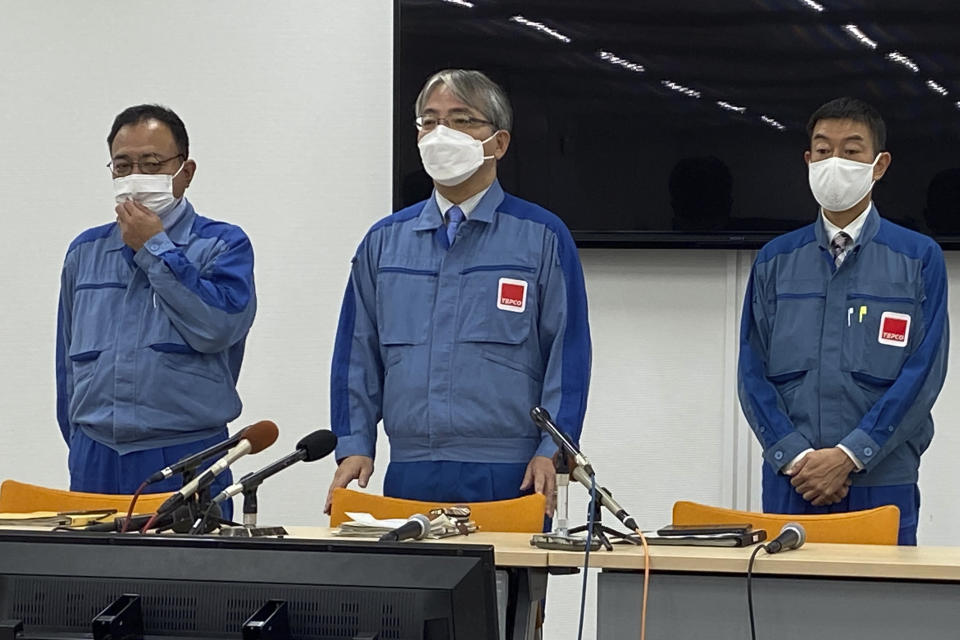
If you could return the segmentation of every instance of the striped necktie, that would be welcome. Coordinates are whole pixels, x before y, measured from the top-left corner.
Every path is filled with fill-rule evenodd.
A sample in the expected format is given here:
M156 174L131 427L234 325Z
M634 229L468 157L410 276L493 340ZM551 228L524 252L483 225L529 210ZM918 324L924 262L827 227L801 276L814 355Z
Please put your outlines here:
M830 249L837 268L843 263L853 242L851 236L843 231L839 231L833 238L830 243Z

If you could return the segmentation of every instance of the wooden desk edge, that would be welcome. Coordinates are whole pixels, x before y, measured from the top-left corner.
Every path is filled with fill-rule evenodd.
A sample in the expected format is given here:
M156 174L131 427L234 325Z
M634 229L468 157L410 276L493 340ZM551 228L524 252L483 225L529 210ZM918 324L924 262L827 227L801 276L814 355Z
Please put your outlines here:
M800 549L769 556L762 552L757 558L754 568L755 575L814 576L849 578L877 578L888 579L960 581L960 547L908 547L861 545L810 544ZM749 557L754 547L740 548L651 546L651 571L665 571L746 574ZM599 551L590 553L590 566L594 568L633 571L642 571L644 566L643 550L636 548L624 548L617 546L613 552ZM551 552L549 562L552 567L583 567L583 554L564 552Z

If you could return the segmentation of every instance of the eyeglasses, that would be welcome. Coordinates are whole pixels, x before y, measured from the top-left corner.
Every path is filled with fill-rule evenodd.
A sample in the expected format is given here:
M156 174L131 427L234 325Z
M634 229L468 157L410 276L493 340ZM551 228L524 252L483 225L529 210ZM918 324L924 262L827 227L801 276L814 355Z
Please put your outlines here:
M145 154L137 160L131 160L127 158L118 158L108 162L106 166L115 175L121 177L126 176L131 174L134 166L138 166L141 172L145 174L154 174L159 173L165 164L170 161L175 159L184 157L182 153L164 159L155 154Z
M467 115L455 115L445 118L441 118L431 115L421 115L415 119L415 123L418 130L423 131L430 131L436 128L437 124L444 124L449 127L461 131L466 131L484 125L494 125L494 123L489 121Z

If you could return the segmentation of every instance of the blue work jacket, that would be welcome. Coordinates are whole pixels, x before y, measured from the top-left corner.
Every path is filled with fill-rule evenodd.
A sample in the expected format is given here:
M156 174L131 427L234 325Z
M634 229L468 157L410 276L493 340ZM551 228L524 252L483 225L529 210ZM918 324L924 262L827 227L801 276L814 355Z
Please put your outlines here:
M947 310L947 278L942 250L931 238L885 221L872 205L855 245L840 267L836 269L821 220L773 240L758 253L746 293L740 334L739 393L742 409L762 446L766 462L779 472L804 450L844 445L860 460L865 470L851 475L853 485L882 486L917 482L920 456L933 438L933 423L930 412L945 379L949 336Z
M337 459L352 455L374 456L378 421L382 420L391 445L391 460L401 462L432 460L526 463L536 454L550 456L557 450L549 436L539 431L528 415L532 406L543 405L575 441L579 437L587 401L591 356L587 306L582 269L570 233L555 214L505 193L495 181L460 228L451 247L435 197L393 214L373 226L357 249L341 310L331 374L331 425L338 436Z
M152 237L137 253L124 244L118 224L112 223L85 231L70 244L62 270L56 348L57 409L59 426L67 443L75 429L121 453L185 443L213 436L242 411L236 388L247 335L256 309L251 242L239 227L197 216L191 204L184 199L185 210L171 228Z

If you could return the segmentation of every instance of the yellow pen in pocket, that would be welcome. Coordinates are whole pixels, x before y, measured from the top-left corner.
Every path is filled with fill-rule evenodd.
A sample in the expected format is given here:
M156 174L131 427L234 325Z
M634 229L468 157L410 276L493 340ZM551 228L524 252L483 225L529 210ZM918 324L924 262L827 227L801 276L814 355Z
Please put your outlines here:
M858 322L862 323L863 318L867 313L867 306L863 305L859 307Z

